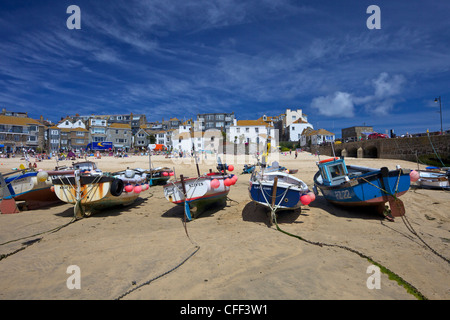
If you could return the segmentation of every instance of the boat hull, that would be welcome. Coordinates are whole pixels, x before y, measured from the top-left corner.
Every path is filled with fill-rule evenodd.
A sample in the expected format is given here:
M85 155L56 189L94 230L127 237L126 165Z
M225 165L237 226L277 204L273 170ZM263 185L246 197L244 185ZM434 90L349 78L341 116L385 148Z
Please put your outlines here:
M296 209L302 206L301 197L309 192L308 186L301 180L291 175L284 172L271 171L271 172L260 174L262 173L253 174L251 178L250 177L249 190L250 198L255 202L267 207L276 206L278 210L291 210ZM274 194L274 183L276 177L277 183L275 195L275 199L273 196Z
M250 182L249 191L250 196L251 200L267 207L272 204L274 199L274 204L278 206L278 210L290 210L299 208L301 205L300 198L302 194L302 191L289 188L286 186L278 185L276 191L275 200L273 197L273 184L267 183Z
M6 200L13 199L16 201L24 201L27 209L35 209L58 203L59 200L51 190L52 182L50 177L43 181L40 181L37 177L38 172L34 171L29 172L24 172L15 174L6 178L5 182L7 186L7 192L0 188L0 198Z
M167 200L176 205L188 205L190 209L194 209L194 217L198 215L209 206L219 204L225 204L230 190L230 186L226 186L224 182L226 178L231 177L228 175L210 174L204 176L184 180L183 183L180 181L174 181L170 182L164 186L164 194ZM218 186L213 188L210 182L216 178L219 182ZM185 197L183 189L187 192Z
M338 185L331 186L327 186L319 182L319 178L320 172L317 172L314 177L314 183L316 187L320 189L326 200L334 204L345 206L379 206L400 196L407 192L410 186L410 181L409 170L405 170L401 169L388 171L387 168L383 168L383 174L380 169L367 174L355 177Z
M419 171L419 180L417 181L418 185L425 188L438 189L448 189L450 188L449 173L438 172L428 171Z
M119 176L87 175L80 177L80 188L78 193L76 178L73 176L64 176L53 179L54 189L55 193L60 200L70 204L75 205L75 213L77 216L82 215L88 215L85 213L121 205L130 205L139 197L140 193L135 191L135 186L144 183L144 179L135 179ZM131 188L127 190L126 185L131 185Z

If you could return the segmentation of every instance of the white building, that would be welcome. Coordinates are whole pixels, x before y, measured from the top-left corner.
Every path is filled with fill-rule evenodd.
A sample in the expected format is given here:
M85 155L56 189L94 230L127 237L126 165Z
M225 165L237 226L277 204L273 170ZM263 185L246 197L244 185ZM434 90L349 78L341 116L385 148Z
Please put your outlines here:
M229 141L240 146L244 145L248 147L248 152L252 153L263 150L264 146L269 139L273 142L274 140L278 139L278 135L271 121L265 121L261 118L257 120L234 120L234 124L230 127L228 133L228 137Z
M197 152L205 151L209 151L213 153L219 152L220 150L222 139L222 134L220 130L216 129L209 129L205 131L201 131L201 127L199 122L193 122L189 120L182 123L178 128L179 129L173 131L171 137L172 150L176 152L191 153L193 146Z
M309 123L301 118L289 125L287 129L289 133L289 141L301 141L302 133L306 128L310 128L313 129L313 125Z
M307 115L305 114L303 114L302 109L293 110L289 109L286 109L285 116L283 120L283 127L286 128L288 127L295 122L299 120L303 121L307 123L308 122Z
M86 129L86 126L84 122L80 119L79 119L75 121L72 119L68 117L65 117L67 118L61 120L56 126L59 128L63 129L81 128Z
M306 127L302 133L302 134L300 142L301 147L309 146L309 142L312 145L322 145L320 144L331 142L329 143L334 143L335 139L335 134L328 131L324 129L313 130L312 128Z

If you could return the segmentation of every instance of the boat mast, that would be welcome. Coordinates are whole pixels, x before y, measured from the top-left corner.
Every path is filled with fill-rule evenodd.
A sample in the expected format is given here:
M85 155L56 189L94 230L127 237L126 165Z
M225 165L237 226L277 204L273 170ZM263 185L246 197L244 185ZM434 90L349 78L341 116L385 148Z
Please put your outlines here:
M194 157L197 170L198 177L200 177L199 164L198 166L197 156L196 152L195 145L193 138L193 131L194 131L192 126L191 125L190 132L190 136L192 145L192 149Z

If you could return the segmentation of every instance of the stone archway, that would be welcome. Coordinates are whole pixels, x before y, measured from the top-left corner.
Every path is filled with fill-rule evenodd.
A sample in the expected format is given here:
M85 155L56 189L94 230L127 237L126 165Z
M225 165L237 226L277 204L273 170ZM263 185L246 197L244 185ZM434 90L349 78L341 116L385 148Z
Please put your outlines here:
M379 158L378 149L376 146L367 146L364 150L364 158Z
M351 147L353 148L349 148L347 151L347 157L352 157L357 158L357 148L355 147Z

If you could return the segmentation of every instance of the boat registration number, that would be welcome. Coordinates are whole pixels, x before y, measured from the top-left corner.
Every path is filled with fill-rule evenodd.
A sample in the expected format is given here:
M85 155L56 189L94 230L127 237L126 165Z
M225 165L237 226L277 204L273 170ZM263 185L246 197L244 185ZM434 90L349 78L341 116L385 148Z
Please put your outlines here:
M351 199L350 192L349 190L343 190L341 191L335 191L335 195L336 199L342 200L347 199Z

